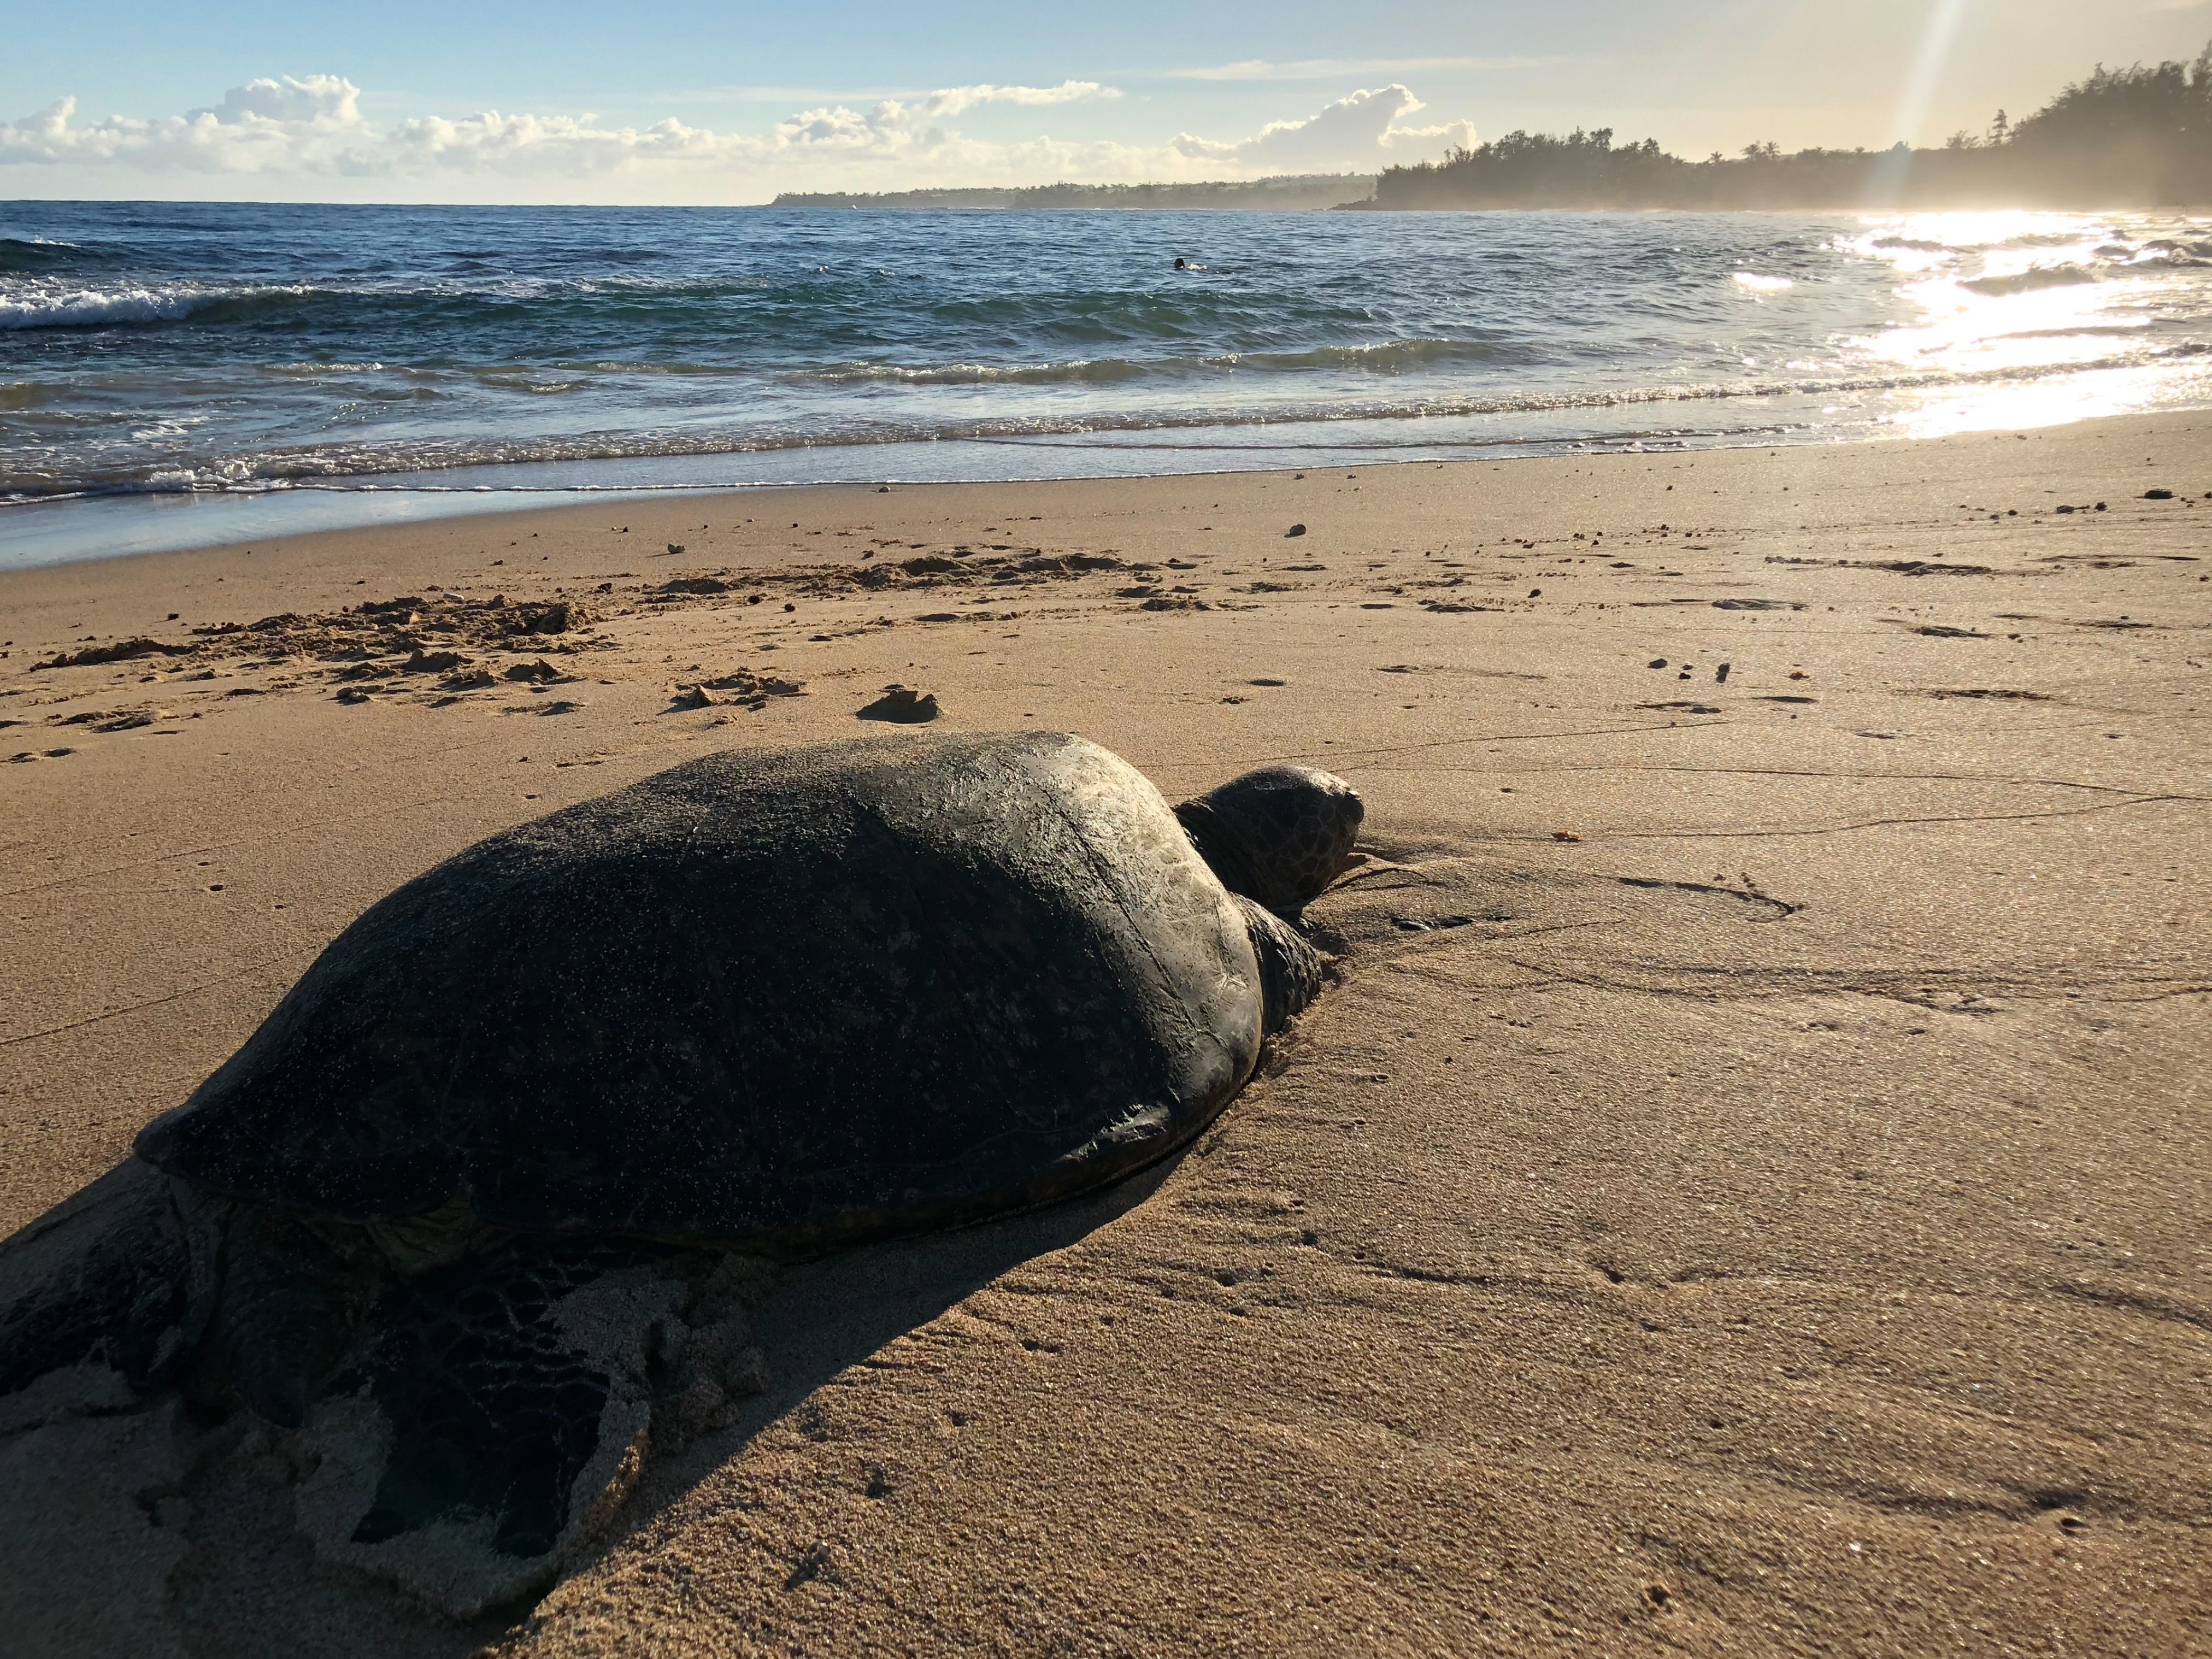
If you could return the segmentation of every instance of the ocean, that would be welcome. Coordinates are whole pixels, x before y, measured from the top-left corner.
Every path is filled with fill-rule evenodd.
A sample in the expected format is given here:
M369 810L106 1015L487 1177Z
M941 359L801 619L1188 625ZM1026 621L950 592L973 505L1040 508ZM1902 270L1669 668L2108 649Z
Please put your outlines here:
M1926 435L2212 403L2212 220L2144 215L1431 214L648 210L0 203L0 568L613 493L805 483L1096 476Z

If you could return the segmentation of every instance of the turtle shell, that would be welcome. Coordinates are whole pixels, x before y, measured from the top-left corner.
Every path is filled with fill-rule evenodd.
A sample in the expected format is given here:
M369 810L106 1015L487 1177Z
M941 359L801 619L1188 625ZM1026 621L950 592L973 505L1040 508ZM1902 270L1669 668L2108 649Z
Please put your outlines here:
M1121 1174L1176 1146L1212 1117L1252 1070L1262 1034L1260 973L1243 915L1149 781L1114 755L1078 737L1030 734L888 738L793 751L718 753L483 841L377 902L328 948L246 1045L181 1106L147 1127L137 1150L150 1164L220 1194L356 1220L428 1214L460 1198L480 1220L504 1228L808 1247L957 1222L1042 1203Z

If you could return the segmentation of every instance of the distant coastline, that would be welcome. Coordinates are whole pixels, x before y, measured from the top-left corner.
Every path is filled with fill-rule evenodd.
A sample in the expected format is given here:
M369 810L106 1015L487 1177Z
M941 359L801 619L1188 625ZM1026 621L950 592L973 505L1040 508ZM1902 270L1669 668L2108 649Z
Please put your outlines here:
M878 193L826 192L781 194L769 205L779 208L856 208L918 210L965 209L1159 210L1316 210L1368 203L1377 185L1376 174L1276 175L1255 180L1122 185L1056 184L1046 186L928 189Z
M1656 139L1618 144L1611 127L1560 135L1517 131L1435 161L1392 167L1377 174L1286 175L1248 181L933 189L879 193L783 193L773 207L884 209L1320 210L1522 210L1751 211L1961 210L2014 208L2100 210L2212 207L2212 45L2194 61L2094 71L2016 122L2000 109L1984 132L1957 131L1940 148L1782 150L1773 143L1747 144L1739 155L1690 161L1663 150Z

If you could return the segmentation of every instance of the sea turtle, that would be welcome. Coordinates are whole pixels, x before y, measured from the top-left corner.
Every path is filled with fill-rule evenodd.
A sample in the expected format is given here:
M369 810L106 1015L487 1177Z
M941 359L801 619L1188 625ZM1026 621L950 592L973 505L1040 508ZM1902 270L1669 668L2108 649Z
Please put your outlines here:
M1301 768L1268 767L1175 809L1127 763L1073 735L891 736L787 752L714 754L483 841L380 901L338 937L237 1054L137 1139L136 1158L0 1249L0 1425L181 1394L203 1416L248 1408L303 1448L299 1521L325 1555L392 1577L448 1612L471 1613L539 1587L626 1490L654 1408L742 1382L745 1263L1005 1215L1109 1182L1176 1149L1206 1124L1251 1074L1264 1038L1317 994L1321 961L1292 924L1347 861L1363 805L1342 780Z

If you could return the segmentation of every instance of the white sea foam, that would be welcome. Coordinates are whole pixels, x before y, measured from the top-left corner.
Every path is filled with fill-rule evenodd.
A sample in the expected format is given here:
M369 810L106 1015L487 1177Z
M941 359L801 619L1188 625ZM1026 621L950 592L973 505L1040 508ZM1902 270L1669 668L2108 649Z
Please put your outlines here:
M2042 380L2201 359L2212 347L2186 346L2085 356L2061 363L1963 372L1808 374L1802 377L1574 392L1294 401L1257 410L1221 406L1181 411L1161 409L1040 412L943 421L882 421L829 431L810 424L739 429L657 429L531 439L438 439L319 445L238 455L197 467L120 470L99 478L46 479L0 468L0 494L26 500L72 494L234 494L291 488L353 489L385 487L371 481L473 467L675 459L947 442L1020 443L1097 437L1133 440L1155 433L1167 447L1188 447L1176 433L1261 428L1308 429L1319 447L1386 447L1321 431L1349 423L1474 422L1483 424L1462 435L1432 428L1417 441L1425 447L1511 446L1490 423L1517 416L1556 416L1639 408L1680 410L1632 436L1664 444L1715 437L1694 409L1844 398L1874 401L1930 391L1966 392L2031 386ZM1776 430L1770 418L1757 431Z
M59 207L24 212L0 265L0 497L56 499L72 493L470 489L487 465L507 489L546 488L569 477L860 476L877 446L932 446L991 476L1011 445L1073 472L1131 467L1138 453L1389 454L1638 441L1690 444L1922 429L1920 410L1998 424L2055 410L2212 406L2212 221L2172 214L1820 216L1474 216L1220 217L1173 230L1203 245L1203 270L1167 275L1163 221L1139 215L678 215L653 221L579 212Z
M52 289L0 289L0 330L87 327L118 324L143 324L179 320L227 295L220 290L180 284L175 287Z
M301 284L224 285L185 282L146 285L65 286L52 279L0 280L0 331L150 325L184 320L216 307L245 307L311 296L328 291Z

